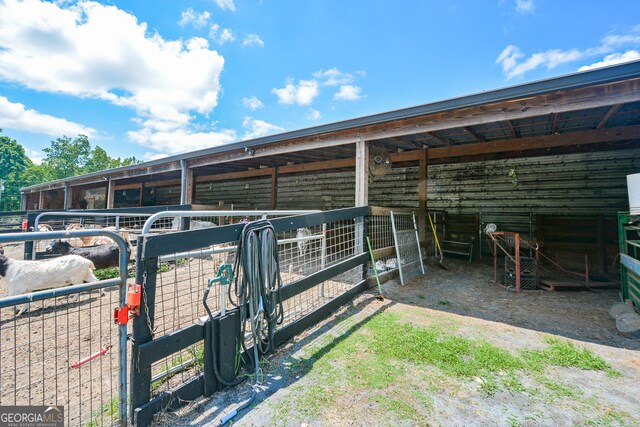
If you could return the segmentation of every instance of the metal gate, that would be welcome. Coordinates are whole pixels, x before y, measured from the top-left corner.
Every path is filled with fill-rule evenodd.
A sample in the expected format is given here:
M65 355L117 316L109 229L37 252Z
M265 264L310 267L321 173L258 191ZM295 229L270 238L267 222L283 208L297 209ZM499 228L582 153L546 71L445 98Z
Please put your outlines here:
M0 298L0 405L39 405L64 406L65 425L74 426L126 425L127 403L127 334L126 325L119 327L113 324L113 308L125 304L128 257L128 247L124 240L114 232L105 230L84 230L84 231L16 233L0 235L0 246L5 245L6 254L15 259L23 253L17 244L46 240L102 236L111 238L117 243L120 250L118 277L97 281ZM28 311L17 316L16 309L28 304ZM34 265L40 261L20 261ZM2 288L9 282L2 280ZM3 289L0 293L5 295L7 290ZM52 274L65 274L59 271Z
M156 412L173 409L204 394L208 395L218 387L207 352L210 347L202 345L207 328L213 327L202 305L202 297L209 280L215 276L217 264L235 256L234 252L244 224L232 224L211 228L142 236L138 241L136 282L143 285L141 313L133 319L133 345L131 357L131 417L134 425L147 426ZM368 206L271 219L279 243L278 248L283 285L281 292L285 315L284 321L275 332L276 345L281 344L328 315L367 287L364 269L369 260L364 241L366 223L363 218L372 212ZM214 287L209 298L211 311L216 314L214 320L220 321L224 302L220 288Z

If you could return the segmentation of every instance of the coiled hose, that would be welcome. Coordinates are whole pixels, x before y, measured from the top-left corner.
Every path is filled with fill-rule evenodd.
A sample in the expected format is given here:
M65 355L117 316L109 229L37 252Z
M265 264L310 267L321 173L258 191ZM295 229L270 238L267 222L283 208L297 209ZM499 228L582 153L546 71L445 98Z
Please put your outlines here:
M282 283L280 274L277 239L272 224L267 220L261 220L248 223L243 228L237 250L237 254L234 266L235 276L234 285L229 287L229 300L234 306L239 308L241 327L241 340L243 352L250 359L248 365L253 367L255 381L250 399L221 419L220 424L222 425L234 418L238 412L249 406L255 398L260 378L259 355L272 351L275 347L274 338L276 327L283 322L284 316L281 292ZM251 352L246 346L245 339L249 325L252 345Z

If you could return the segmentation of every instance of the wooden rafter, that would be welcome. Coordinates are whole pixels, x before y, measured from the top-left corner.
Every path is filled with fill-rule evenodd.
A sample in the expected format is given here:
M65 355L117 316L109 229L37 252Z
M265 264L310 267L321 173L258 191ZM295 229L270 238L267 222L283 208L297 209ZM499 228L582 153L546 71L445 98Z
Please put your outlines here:
M559 114L557 113L553 113L552 115L552 119L551 134L557 134L558 132L558 122Z
M485 142L485 138L480 135L479 134L468 127L462 127L462 128L466 134L467 133L473 137L477 140L481 142Z
M617 104L612 106L611 106L607 112L597 125L595 129L602 129L610 118L619 111L623 104Z
M505 120L505 122L504 122L511 136L511 138L518 138L520 137L520 133L516 130L511 120Z

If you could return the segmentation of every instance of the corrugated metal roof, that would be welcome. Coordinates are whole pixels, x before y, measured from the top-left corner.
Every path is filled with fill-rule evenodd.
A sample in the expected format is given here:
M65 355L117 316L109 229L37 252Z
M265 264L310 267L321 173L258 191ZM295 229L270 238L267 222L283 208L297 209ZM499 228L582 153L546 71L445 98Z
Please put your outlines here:
M449 111L544 94L564 90L609 83L640 77L640 61L628 63L556 77L524 84L507 87L416 106L327 124L258 138L181 154L143 163L50 182L27 187L22 190L30 190L85 178L97 177L117 171L122 172L160 165L178 161L250 147L254 147L299 138L333 132L346 130L425 115ZM538 133L537 129L532 133Z

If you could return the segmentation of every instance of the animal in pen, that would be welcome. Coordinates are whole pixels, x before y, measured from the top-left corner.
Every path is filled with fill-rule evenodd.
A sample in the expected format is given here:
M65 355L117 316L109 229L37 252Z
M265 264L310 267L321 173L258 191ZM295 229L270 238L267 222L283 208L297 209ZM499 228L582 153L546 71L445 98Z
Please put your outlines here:
M191 219L190 222L189 229L192 230L208 228L218 226L212 222L208 221L195 220ZM182 230L181 223L181 217L175 217L172 222L172 230Z
M90 247L83 247L79 248L75 247L68 242L58 239L53 241L46 247L45 251L50 254L69 255L79 255L93 262L96 269L100 269L119 266L120 254L120 250L117 244L108 244Z
M0 249L0 276L7 280L8 297L46 289L98 281L94 274L95 267L92 261L77 255L67 255L44 261L21 261L8 258L4 254L4 249ZM29 303L24 303L19 310L18 316L29 310ZM76 302L79 296L75 293L69 302ZM103 289L100 295L104 295Z
M106 236L86 236L82 237L69 239L73 246L89 246L111 244L115 244L114 240ZM117 233L128 243L131 241L131 236L128 230L122 228L118 229L112 226L104 227L105 230L113 231ZM78 223L73 223L66 226L66 230L83 230L88 228L91 229L103 229L100 225L91 225L91 227L86 227Z

